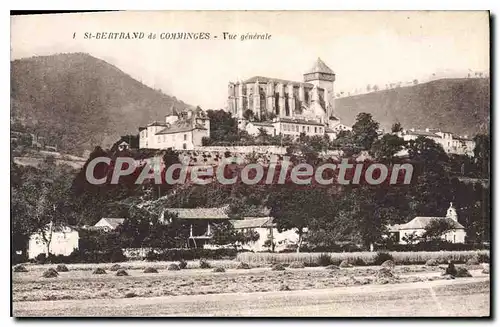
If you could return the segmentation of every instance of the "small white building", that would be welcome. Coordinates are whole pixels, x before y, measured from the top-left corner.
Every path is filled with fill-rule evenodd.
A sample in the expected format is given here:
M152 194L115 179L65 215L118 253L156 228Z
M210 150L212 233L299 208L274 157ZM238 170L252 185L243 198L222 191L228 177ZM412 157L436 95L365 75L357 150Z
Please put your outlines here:
M441 145L444 151L448 154L466 155L470 157L474 157L474 152L475 144L474 140L468 137L467 135L463 136L459 136L449 132L444 132L440 130L428 128L424 130L419 130L411 129L400 133L402 138L406 141L415 140L420 136L428 138L433 140L437 143Z
M139 148L158 149L166 149L171 148L175 150L192 150L196 147L202 146L202 141L203 137L210 137L210 122L205 112L199 108L178 113L172 107L172 114L165 117L165 122L153 122L144 127L139 127Z
M446 217L416 217L409 222L404 224L399 224L388 226L389 233L399 241L399 244L406 244L408 243L404 240L414 234L417 237L421 237L425 232L428 225L434 220L446 220L453 228L441 236L443 240L453 243L465 243L466 232L464 226L457 221L457 213L451 202L449 208L448 208Z
M75 228L68 226L57 226L48 224L45 231L32 234L29 239L28 246L28 259L35 259L38 255L43 253L48 256L49 253L53 255L61 255L68 256L76 249L78 249L79 243L79 233ZM47 240L50 246L47 249Z
M107 231L115 230L119 225L124 224L122 223L126 220L123 218L102 218L92 227L99 229L101 229Z
M298 235L294 229L280 232L277 229L272 217L262 217L256 218L246 217L245 219L237 220L230 220L236 230L245 232L250 231L254 231L259 234L259 238L257 241L248 243L242 245L242 248L248 250L256 252L270 250L271 248L267 246L266 241L272 242L275 244L274 251L277 252L296 246L298 242Z

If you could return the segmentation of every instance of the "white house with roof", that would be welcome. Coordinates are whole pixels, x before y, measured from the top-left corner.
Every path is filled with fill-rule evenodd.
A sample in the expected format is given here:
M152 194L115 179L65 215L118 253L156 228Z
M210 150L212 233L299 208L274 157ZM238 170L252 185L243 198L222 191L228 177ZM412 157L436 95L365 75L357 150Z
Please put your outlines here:
M443 240L453 243L465 243L466 232L464 226L458 222L458 218L457 213L451 202L445 217L416 217L409 222L404 224L399 224L388 226L388 230L391 236L398 240L399 244L406 244L408 243L404 240L412 235L420 238L425 232L427 227L432 221L439 220L446 220L452 228L441 236Z
M93 227L96 229L100 229L108 231L114 230L120 225L124 223L125 219L126 218L112 218L104 217L106 218L101 218Z
M199 108L187 110L179 113L172 107L172 114L165 116L165 122L153 122L144 127L139 127L139 147L151 149L166 149L171 148L175 150L192 150L196 147L202 146L202 141L203 137L210 137L210 122L205 112Z
M274 243L274 251L280 251L297 245L298 241L298 235L294 229L279 232L275 224L272 217L245 217L244 219L236 220L231 220L233 227L237 230L245 232L250 231L258 232L259 238L256 242L250 242L241 246L244 249L257 252L262 251L272 250L272 247L268 246Z
M42 231L30 235L28 243L28 259L35 259L40 254L44 254L48 256L49 253L53 255L62 255L66 256L70 255L73 251L79 247L79 233L77 229L71 226L58 226L50 223L46 225L46 228Z
M165 208L162 215L162 221L165 225L171 223L174 218L184 223L189 225L190 229L188 240L188 245L191 247L202 247L207 243L208 243L213 236L212 228L215 223L229 220L228 211L228 206L223 207L209 208ZM167 213L173 214L175 218L166 217Z
M448 154L466 155L471 157L475 156L473 150L474 150L475 144L474 140L467 136L459 136L450 132L446 132L436 129L430 129L428 128L424 130L420 130L412 129L404 131L400 134L405 141L415 140L420 136L428 138L433 140L442 146L444 151Z

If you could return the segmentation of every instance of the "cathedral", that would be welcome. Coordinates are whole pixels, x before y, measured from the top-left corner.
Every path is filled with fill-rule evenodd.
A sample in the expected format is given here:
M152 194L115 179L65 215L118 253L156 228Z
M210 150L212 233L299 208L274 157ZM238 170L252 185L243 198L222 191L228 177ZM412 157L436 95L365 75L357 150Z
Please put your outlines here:
M334 90L335 74L319 57L314 64L303 76L303 82L285 80L259 76L252 77L244 81L230 82L228 86L228 100L227 109L238 120L240 128L249 130L267 127L273 134L289 134L296 137L302 133L309 135L321 135L328 134L332 135L342 130L351 129L341 124L338 118L334 116Z

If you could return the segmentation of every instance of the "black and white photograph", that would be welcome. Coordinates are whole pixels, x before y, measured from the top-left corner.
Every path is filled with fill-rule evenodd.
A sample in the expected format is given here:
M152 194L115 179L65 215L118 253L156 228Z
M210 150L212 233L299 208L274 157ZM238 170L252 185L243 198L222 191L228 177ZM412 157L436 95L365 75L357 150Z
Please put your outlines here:
M11 316L16 318L63 317L322 317L350 318L491 317L490 247L491 243L491 152L490 11L243 11L163 10L10 14L10 174Z

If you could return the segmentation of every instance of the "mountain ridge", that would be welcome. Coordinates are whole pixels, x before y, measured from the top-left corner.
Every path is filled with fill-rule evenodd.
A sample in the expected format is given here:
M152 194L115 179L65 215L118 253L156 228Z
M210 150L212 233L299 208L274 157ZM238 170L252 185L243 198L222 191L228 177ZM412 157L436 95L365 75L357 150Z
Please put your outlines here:
M478 133L488 133L490 121L490 78L446 78L432 81L416 85L408 86L347 97L340 98L335 100L335 113L343 123L350 126L354 123L356 115L361 112L371 113L374 119L379 122L381 127L388 131L394 122L400 122L405 129L415 128L419 129L432 128L440 129L458 134L471 136Z
M70 53L17 59L11 62L11 121L45 137L66 151L79 154L96 146L111 146L122 134L137 133L137 128L154 120L163 120L164 116L171 113L172 105L179 111L192 106L141 83L112 64L85 53Z

